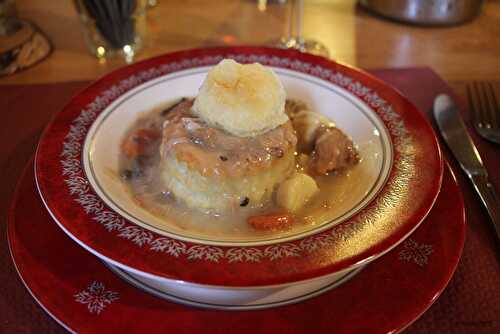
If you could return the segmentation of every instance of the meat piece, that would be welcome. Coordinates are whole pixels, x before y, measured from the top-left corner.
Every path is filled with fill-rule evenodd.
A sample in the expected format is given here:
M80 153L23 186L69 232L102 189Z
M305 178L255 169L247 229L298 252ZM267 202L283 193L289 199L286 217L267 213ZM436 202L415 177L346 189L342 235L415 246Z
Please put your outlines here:
M237 137L220 129L211 127L196 115L191 114L189 101L185 101L169 112L163 124L161 154L162 159L166 159L171 154L175 154L176 159L187 164L190 169L196 170L205 176L212 176L216 175L234 177L240 177L244 175L252 175L271 166L279 159L283 159L294 152L297 139L290 122L285 123L263 134L253 137Z
M309 166L312 172L320 175L339 170L341 170L354 165L359 162L359 155L352 141L340 130L334 127L322 127L317 130L314 148L311 161Z
M299 152L310 154L314 147L314 143L318 128L326 126L330 127L334 124L324 116L319 113L309 110L307 106L302 102L294 100L287 100L285 110L291 121L294 129L296 131L298 140L297 144L297 148Z
M166 116L173 110L180 106L181 106L182 109L182 104L190 105L187 107L191 107L192 103L191 101L188 101L188 99L184 97L172 105L163 110L160 114L162 116Z
M320 175L349 167L355 164L359 161L359 156L352 141L328 119L324 116L316 112L309 110L308 106L302 102L294 100L287 100L286 107L286 111L298 136L297 150L301 153L311 154L312 158L307 165L310 172Z
M165 120L170 121L176 122L180 119L184 117L191 117L191 108L193 103L193 99L184 99L184 98L179 101L173 105L166 109L162 111L161 115L163 116Z

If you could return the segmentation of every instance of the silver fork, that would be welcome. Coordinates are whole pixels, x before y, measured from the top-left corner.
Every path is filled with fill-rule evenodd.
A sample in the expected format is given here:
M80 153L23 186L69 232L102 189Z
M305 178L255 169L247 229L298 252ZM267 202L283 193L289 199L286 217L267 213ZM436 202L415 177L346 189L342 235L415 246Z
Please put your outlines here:
M466 86L470 109L473 113L474 118L473 120L476 131L484 138L495 143L500 144L500 107L497 100L494 89L492 84L487 82L474 82Z

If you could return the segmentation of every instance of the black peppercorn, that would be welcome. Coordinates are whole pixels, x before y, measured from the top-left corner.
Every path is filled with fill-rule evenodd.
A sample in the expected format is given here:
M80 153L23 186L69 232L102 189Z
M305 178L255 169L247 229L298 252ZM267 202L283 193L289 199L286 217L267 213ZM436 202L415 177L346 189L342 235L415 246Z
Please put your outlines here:
M247 206L249 203L249 199L248 197L244 197L240 203L240 206L243 207Z

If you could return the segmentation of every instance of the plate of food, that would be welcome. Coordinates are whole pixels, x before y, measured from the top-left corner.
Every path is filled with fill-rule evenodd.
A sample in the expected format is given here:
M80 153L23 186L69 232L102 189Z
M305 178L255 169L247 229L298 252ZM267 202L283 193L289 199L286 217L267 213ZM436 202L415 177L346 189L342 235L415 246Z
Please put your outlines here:
M243 65L226 58L209 70L198 68L178 72L173 76L160 77L121 96L96 118L86 137L83 150L84 170L92 187L109 207L137 225L175 239L212 245L251 246L281 242L316 233L352 216L373 199L388 178L393 159L390 136L382 121L360 103L355 105L360 112L351 112L353 101L339 89L333 93L318 80L314 82L299 73L280 69L274 71L257 63ZM287 100L287 95L296 97Z
M252 304L257 289L272 295L270 304L321 289L347 277L400 243L416 229L433 206L441 185L443 165L437 140L429 124L413 105L395 90L365 72L322 58L293 51L252 47L233 47L190 50L165 55L122 68L98 80L72 99L47 127L38 145L35 170L37 185L44 203L58 225L78 243L110 265L149 286L159 286L170 294L187 287L183 293L202 298L204 303L216 302L240 305ZM238 299L227 292L233 289L240 291Z

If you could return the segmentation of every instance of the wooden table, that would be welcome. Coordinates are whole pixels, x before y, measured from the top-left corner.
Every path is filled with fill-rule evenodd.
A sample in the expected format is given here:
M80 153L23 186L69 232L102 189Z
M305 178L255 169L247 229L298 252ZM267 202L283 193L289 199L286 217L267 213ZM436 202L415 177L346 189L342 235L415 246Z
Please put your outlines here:
M362 68L377 68L419 66L423 65L432 67L436 72L455 87L466 81L475 80L500 80L500 0L487 0L482 13L475 21L455 27L432 28L403 25L375 17L357 5L355 0L307 0L305 5L304 16L304 35L323 42L330 50L331 58ZM287 5L268 5L265 11L259 11L255 1L247 0L233 1L186 0L182 1L160 0L159 5L147 11L146 48L138 55L137 60L177 50L205 46L225 44L267 44L286 33ZM19 15L37 23L54 42L55 52L42 63L28 70L9 77L0 78L0 84L23 84L57 82L94 79L124 64L123 60L118 59L99 63L86 49L80 23L71 1L56 0L51 1L16 0Z
M409 26L391 22L373 16L357 5L355 0L307 0L305 5L304 22L304 35L319 40L327 46L333 59L363 68L387 68L417 66L429 66L448 82L458 95L464 96L465 83L476 80L500 81L500 0L488 0L480 17L466 25L444 28L429 28ZM30 99L43 88L44 96L40 98L45 110L59 110L72 93L85 85L81 80L93 80L125 64L120 58L100 62L86 50L80 23L71 1L61 0L48 1L16 0L20 17L34 21L51 39L55 48L51 56L41 63L20 73L0 79L0 100L6 108L0 109L3 118L0 130L0 221L4 224L9 201L22 167L32 155L40 132L52 115L36 111L38 101ZM253 0L185 1L159 0L160 4L147 12L146 48L138 55L137 60L177 50L214 45L267 44L286 33L287 8L281 5L269 5L265 11L260 11ZM12 281L3 283L10 293L0 297L0 305L11 312L7 315L0 313L0 333L4 327L19 333L45 332L56 333L63 332L62 328L48 318L22 287L21 283L12 278L16 275L6 251L4 230L2 227L0 238L0 267ZM498 304L490 305L487 312L478 310L477 319L461 327L449 328L450 332L463 333L493 333L500 325L500 319L494 319ZM472 224L468 244L469 250L478 245L493 245L494 239L485 232L476 232L477 226ZM473 223L486 223L487 219L472 191L465 192L467 205L479 215ZM483 153L486 145L493 160L499 149L491 144L483 143ZM427 328L417 322L408 332L421 333ZM453 313L454 304L440 307ZM21 110L11 112L16 104L23 104ZM467 266L478 261L465 259ZM64 85L44 85L52 83L64 83ZM434 317L448 316L440 313Z

